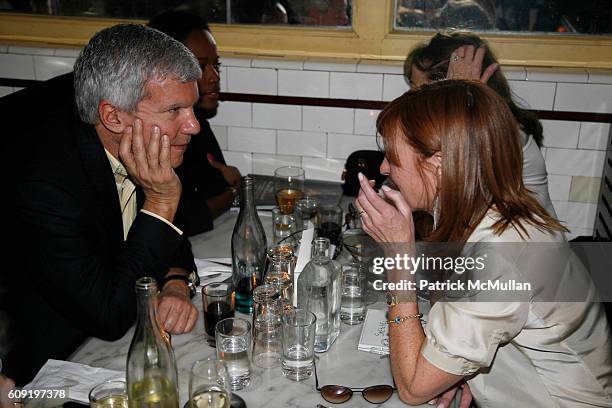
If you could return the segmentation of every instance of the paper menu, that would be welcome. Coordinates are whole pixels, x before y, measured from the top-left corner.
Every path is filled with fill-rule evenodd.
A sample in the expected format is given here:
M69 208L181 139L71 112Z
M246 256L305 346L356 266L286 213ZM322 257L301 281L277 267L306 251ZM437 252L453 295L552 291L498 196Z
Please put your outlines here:
M389 342L387 316L387 311L384 309L367 309L366 316L363 325L361 334L358 345L358 350L384 355L389 354Z
M293 305L297 308L297 286L298 278L300 274L304 268L311 258L311 252L312 242L314 235L314 226L313 228L309 228L303 231L298 252L297 261L294 271L293 294Z

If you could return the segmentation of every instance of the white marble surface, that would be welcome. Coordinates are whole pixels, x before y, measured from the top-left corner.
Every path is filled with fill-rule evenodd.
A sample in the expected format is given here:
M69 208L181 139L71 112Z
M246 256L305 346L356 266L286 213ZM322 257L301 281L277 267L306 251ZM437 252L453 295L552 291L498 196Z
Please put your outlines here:
M354 387L364 387L380 384L393 384L388 358L357 350L357 344L362 325L352 326L342 324L342 333L336 342L327 353L318 354L317 366L320 385L339 384ZM264 370L254 366L252 382L248 388L237 392L246 402L249 408L266 407L286 407L315 408L318 403L328 407L333 405L323 399L316 390L314 376L304 382L294 382L282 376L280 368ZM202 313L192 333L172 336L179 374L179 383L181 406L187 401L189 370L194 361L215 355L215 350L206 343ZM93 338L89 340L72 356L71 361L118 370L125 370L127 354L133 331L133 327L119 341L107 342ZM193 250L196 257L226 257L230 255L230 238L237 213L226 213L217 220L213 231L201 234L192 238ZM359 392L341 407L372 407L376 406L365 401ZM386 407L405 407L395 392L390 400L380 406ZM268 231L271 221L269 217L262 217L262 222ZM201 298L195 297L195 303L201 313Z

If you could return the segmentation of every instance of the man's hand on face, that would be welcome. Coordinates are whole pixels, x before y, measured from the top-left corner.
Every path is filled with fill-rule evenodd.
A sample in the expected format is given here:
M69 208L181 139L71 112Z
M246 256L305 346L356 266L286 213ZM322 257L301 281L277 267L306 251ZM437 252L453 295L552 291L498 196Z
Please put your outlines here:
M189 332L193 329L198 318L198 313L196 308L192 303L190 297L190 292L185 282L178 280L173 280L167 282L163 287L159 297L158 308L158 317L160 322L165 330L173 334L180 334Z
M150 131L149 143L145 146L143 125L141 119L135 119L133 126L126 128L122 135L119 150L119 156L133 180L143 188L145 196L144 210L150 211L172 222L177 208L181 193L181 183L171 164L170 152L171 148L169 137L165 135L161 135L159 127L155 126Z
M213 155L209 153L207 156L207 158L212 167L213 167L220 171L227 183L231 186L235 188L239 188L241 180L241 174L237 168L233 166L228 166L216 160Z
M12 400L7 396L10 390L14 389L15 385L12 379L0 374L0 408L6 408L15 406L10 400Z

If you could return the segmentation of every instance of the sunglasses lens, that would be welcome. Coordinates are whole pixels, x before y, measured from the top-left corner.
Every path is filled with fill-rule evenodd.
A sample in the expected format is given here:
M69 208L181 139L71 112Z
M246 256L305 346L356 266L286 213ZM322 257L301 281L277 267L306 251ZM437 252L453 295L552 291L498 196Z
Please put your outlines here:
M388 400L392 396L393 390L392 386L386 385L377 385L364 389L363 393L363 398L367 401L374 404L379 404L384 402Z
M321 396L327 401L334 404L338 404L343 403L349 400L352 396L353 392L349 388L341 386L335 385L328 385L321 388Z

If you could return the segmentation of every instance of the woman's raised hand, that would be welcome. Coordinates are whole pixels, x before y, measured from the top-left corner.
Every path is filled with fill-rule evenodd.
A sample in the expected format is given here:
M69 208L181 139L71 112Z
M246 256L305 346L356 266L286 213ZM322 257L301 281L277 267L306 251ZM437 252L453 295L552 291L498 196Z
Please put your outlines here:
M464 45L457 49L451 55L447 75L447 79L467 79L480 81L486 84L490 78L500 66L496 63L490 64L483 72L482 69L486 49L484 45L476 49L473 45Z

